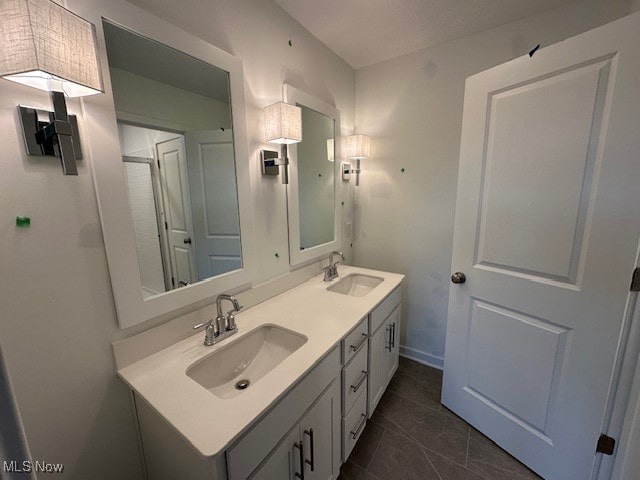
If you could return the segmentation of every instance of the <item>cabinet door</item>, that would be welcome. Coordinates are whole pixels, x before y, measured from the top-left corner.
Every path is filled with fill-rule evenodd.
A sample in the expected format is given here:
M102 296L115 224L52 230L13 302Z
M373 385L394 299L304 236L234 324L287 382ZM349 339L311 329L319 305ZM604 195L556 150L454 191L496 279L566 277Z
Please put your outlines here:
M386 387L397 369L399 361L399 350L400 322L401 316L400 305L398 305L386 320L384 326L389 336L389 342L384 350L384 358L383 362L384 366L383 380L382 384Z
M300 422L300 432L304 448L304 476L305 480L329 480L335 478L338 474L341 461L340 457L341 447L340 418L341 414L340 395L340 382L335 379L330 386L322 395L308 413Z
M370 418L382 395L385 385L384 381L385 369L385 352L388 347L390 338L390 330L385 321L373 334L370 338L369 351L369 368L368 391L368 416Z
M287 435L284 439L270 454L265 460L256 470L250 478L252 480L296 480L295 473L300 471L299 450L294 445L299 442L300 434L299 425L296 425Z

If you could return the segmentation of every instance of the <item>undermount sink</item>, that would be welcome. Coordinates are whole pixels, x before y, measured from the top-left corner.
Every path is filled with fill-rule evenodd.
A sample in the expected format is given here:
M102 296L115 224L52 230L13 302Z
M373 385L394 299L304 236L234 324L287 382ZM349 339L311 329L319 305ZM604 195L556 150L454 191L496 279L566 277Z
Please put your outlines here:
M367 294L382 282L383 278L360 274L349 274L334 284L327 288L327 290L345 295L357 297L361 297Z
M233 398L252 386L290 355L307 342L307 337L283 328L272 325L265 325L234 341L212 354L193 364L187 369L186 374L202 386L220 398L226 399Z

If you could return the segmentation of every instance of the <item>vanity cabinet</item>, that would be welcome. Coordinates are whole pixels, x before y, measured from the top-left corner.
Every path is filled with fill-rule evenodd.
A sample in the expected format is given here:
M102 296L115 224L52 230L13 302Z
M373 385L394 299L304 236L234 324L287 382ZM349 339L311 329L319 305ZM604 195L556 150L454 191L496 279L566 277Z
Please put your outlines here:
M211 456L204 456L198 451L144 399L136 393L134 398L144 455L146 477L151 480L171 480L178 478L193 480L333 480L338 477L341 464L347 460L398 366L400 322L400 287L397 287L372 309L345 335L277 400L243 431L239 431L223 450ZM234 400L226 400L220 415L234 415Z
M401 315L400 296L400 289L396 288L370 315L369 366L368 399L368 417L371 417L381 397L398 367L399 357L399 342Z
M340 465L340 424L341 408L339 371L341 362L339 348L336 347L328 354L272 409L245 434L226 451L226 461L228 472L228 480L243 480L256 478L267 479L300 479L303 473L300 460L301 456L310 463L302 462L305 480L312 479L324 480L337 477ZM289 472L289 474L277 476L275 472ZM311 462L315 468L311 472Z
M308 480L331 480L337 475L334 465L336 447L339 440L332 428L334 424L333 419L340 414L339 382L334 381L299 422L294 427L249 478L253 480L272 480L276 479L289 480L301 479Z

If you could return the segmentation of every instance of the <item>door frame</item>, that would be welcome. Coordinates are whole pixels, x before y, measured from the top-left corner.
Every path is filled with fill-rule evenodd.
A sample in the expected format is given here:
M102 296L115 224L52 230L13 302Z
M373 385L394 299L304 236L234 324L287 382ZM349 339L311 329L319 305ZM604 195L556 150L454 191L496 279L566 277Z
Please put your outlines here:
M165 293L176 289L171 280L175 276L171 265L169 240L167 230L164 226L166 217L166 212L164 206L162 186L159 172L160 162L157 147L159 143L155 143L151 149L154 158L131 156L122 155L123 161L129 161L143 163L150 162L152 184L160 240L161 259L163 268L165 287ZM157 119L150 117L144 117L144 121L129 120L126 112L117 111L117 125L123 125L172 134L185 138L185 131L161 119ZM185 161L186 159L186 144L185 146Z
M172 271L169 259L169 252L168 241L164 224L165 214L163 204L159 196L161 193L161 189L157 167L158 160L156 151L154 148L154 155L157 158L151 158L131 156L122 156L123 162L148 164L150 169L150 173L156 213L156 218L159 235L159 241L165 288L165 292L172 289L171 282Z
M592 480L625 480L627 453L636 452L640 449L640 444L633 444L628 442L640 442L640 434L632 435L635 430L640 432L640 416L636 415L636 408L640 413L640 292L629 292L625 309L625 315L621 328L620 339L614 361L614 368L607 400L605 416L601 431L616 439L614 455L610 456L600 455L596 461L592 475ZM634 266L640 269L640 240Z

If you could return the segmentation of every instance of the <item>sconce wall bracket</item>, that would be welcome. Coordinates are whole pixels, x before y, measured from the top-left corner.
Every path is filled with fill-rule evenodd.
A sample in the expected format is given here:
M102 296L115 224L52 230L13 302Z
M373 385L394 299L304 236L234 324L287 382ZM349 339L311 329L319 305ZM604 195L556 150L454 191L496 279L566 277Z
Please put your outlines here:
M356 158L356 168L351 168L351 163L341 163L341 172L342 180L349 182L351 177L351 174L355 174L355 185L359 187L359 175L361 171L360 166L360 160Z
M26 151L28 155L37 156L55 156L62 159L64 174L77 175L75 160L83 160L77 119L75 115L66 115L66 107L63 115L45 110L24 106L19 106L19 115L21 122Z
M261 167L262 175L266 175L275 176L279 175L279 165L282 163L278 163L282 160L279 156L278 152L270 150L261 150L260 155Z
M278 152L270 150L261 150L260 154L260 158L262 175L276 176L280 174L280 167L282 167L282 184L288 184L288 169L289 161L287 155L286 145L282 145L283 149L282 155L279 155Z

